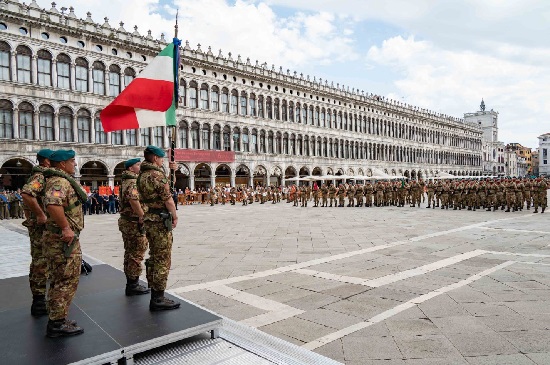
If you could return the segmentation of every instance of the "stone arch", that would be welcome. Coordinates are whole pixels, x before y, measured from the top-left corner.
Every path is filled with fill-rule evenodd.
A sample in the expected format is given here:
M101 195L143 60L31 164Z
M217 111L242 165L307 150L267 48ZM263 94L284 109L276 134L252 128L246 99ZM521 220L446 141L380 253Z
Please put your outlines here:
M348 168L347 173L347 175L352 176L356 175L355 174L354 169L352 168Z
M357 175L362 176L364 176L365 175L363 169L361 168L359 168L357 174Z
M334 175L334 172L332 168L330 167L328 167L327 170L326 174L329 175Z
M34 163L30 159L19 156L7 158L2 164L0 170L0 186L5 189L16 190L23 187L29 177L30 177Z
M313 176L322 176L323 172L322 174L322 169L319 167L314 167L311 174Z
M115 165L113 169L114 180L115 186L117 185L121 185L122 179L122 174L126 169L124 165L125 165L125 161L121 161L116 164Z
M112 171L105 162L98 159L94 159L86 162L82 164L79 171L80 175L80 181L82 185L90 186L92 190L97 190L99 186L104 186L108 185L109 180L108 176L113 174L110 172L114 172L114 167Z
M299 175L301 177L308 176L310 175L310 171L308 167L306 166L304 166L300 168Z
M407 177L405 178L410 178L411 175L410 174L409 170L405 170L403 174L403 176Z
M190 173L190 169L188 165L187 164L179 163L178 168L175 172L175 182L174 186L175 190L180 190L185 191L185 189L190 187L190 181L189 183Z
M282 185L283 171L281 167L277 165L276 165L271 168L271 169L269 177L269 183L278 186Z
M373 173L372 174L372 170L371 168L367 168L366 171L366 175L367 177L371 177Z
M285 170L285 179L292 178L297 176L297 172L295 167L291 166L288 166Z
M244 164L240 164L235 170L235 186L242 185L248 186L251 172L250 173L250 168Z
M218 186L222 185L224 186L231 183L231 176L232 170L230 166L226 164L220 164L216 167L215 172L215 185Z
M211 165L207 163L201 163L196 165L193 171L195 182L195 190L202 190L200 189L206 190L210 187L211 181L211 177L213 169Z

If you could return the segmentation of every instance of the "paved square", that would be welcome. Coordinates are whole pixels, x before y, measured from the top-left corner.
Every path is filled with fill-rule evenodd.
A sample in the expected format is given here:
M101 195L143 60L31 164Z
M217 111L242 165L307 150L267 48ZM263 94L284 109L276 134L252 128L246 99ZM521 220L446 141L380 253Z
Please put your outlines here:
M296 208L282 202L276 205L224 206L179 206L179 225L176 230L169 284L170 291L222 315L347 364L548 364L550 354L550 215L528 211L508 213L502 212L437 210L421 208ZM122 268L123 251L116 215L86 216L86 227L81 236L83 252L118 268ZM2 222L3 227L10 227L12 223Z

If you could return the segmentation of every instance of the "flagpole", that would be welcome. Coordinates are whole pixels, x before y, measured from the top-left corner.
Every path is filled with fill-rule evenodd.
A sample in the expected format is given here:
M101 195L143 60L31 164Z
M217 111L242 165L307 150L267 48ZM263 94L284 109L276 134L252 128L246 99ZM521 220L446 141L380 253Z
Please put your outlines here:
M177 72L174 73L176 79L175 82L175 94L174 96L176 104L176 116L177 114L177 109L179 105L179 78L180 66L179 41L176 42L178 35L178 24L179 8L176 14L176 21L175 25L174 46L178 48L175 50L176 58L176 65L175 65ZM170 158L171 162L175 162L176 135L176 125L173 125L171 129L172 131L171 145ZM172 170L170 177L170 183L172 194L175 192L175 184L176 180L175 173L176 170Z

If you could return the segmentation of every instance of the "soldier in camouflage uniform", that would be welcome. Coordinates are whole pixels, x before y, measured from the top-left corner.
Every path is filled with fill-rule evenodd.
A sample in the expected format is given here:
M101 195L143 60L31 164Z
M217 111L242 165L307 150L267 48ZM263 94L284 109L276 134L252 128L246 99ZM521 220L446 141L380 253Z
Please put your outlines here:
M47 218L44 209L43 201L45 184L45 179L43 173L45 169L50 167L50 162L49 158L54 151L47 149L42 149L37 154L38 166L33 167L30 178L24 186L22 192L22 198L24 202L26 219L22 224L28 229L30 242L31 256L31 261L29 273L29 280L33 301L31 307L31 314L34 316L47 315L46 298L47 270L47 261L43 254L43 235Z
M154 146L148 146L144 152L145 161L141 165L137 185L142 203L145 207L144 225L149 245L149 258L146 262L146 272L148 285L151 289L151 298L149 308L152 311L178 309L181 303L165 298L164 293L171 265L171 252L173 240L172 229L176 228L178 220L177 214L170 190L169 181L163 170L163 159L165 155L163 150ZM176 169L177 165L171 162L170 169Z
M329 190L326 185L327 184L323 183L320 189L321 193L322 203L322 207L327 207L328 205L328 194Z
M537 178L533 185L534 191L533 189L534 199L534 209L535 207L534 213L538 213L539 206L542 208L541 213L544 213L547 203L547 194L548 184L544 178Z
M334 205L336 208L337 204L336 200L337 188L333 185L335 184L331 183L328 190L329 194L330 203L330 207L332 207L334 201Z
M346 189L344 185L342 184L340 184L338 188L338 207L344 207L346 193Z
M139 195L137 187L137 179L141 164L139 157L125 162L126 171L122 174L122 184L120 192L120 217L118 221L119 229L122 235L124 246L124 271L127 281L124 293L128 296L148 294L151 290L139 284L139 278L142 272L142 264L148 244L144 229L144 212L139 200Z
M44 255L48 263L50 282L48 301L48 311L49 319L47 327L47 337L69 336L81 334L84 330L73 321L67 319L69 307L78 287L82 258L79 235L84 227L83 211L81 206L87 199L86 193L71 176L76 172L75 152L71 150L59 150L50 155L50 160L53 167L44 171L46 182L43 202L47 213L46 229L43 236Z

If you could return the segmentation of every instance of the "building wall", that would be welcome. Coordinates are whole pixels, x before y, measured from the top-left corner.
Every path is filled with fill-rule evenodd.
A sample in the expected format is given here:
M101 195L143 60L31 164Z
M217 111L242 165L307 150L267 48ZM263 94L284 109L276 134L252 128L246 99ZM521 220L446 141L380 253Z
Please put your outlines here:
M539 146L538 151L539 157L539 175L550 176L550 133L542 135L538 137L539 141Z
M214 56L210 50L193 49L187 43L182 49L182 66L180 72L180 96L175 135L178 148L236 151L236 161L230 164L221 164L210 161L180 161L180 179L191 188L197 182L212 184L226 179L229 170L229 182L284 183L285 178L301 175L321 174L375 175L379 172L414 178L432 176L441 171L459 175L479 175L482 170L482 130L480 125L430 111L324 81L245 61L221 54ZM77 177L91 184L114 183L123 160L140 154L144 146L151 144L167 148L171 131L164 127L107 133L102 130L99 113L146 65L164 45L165 41L127 31L122 26L114 28L107 21L102 25L94 23L90 16L80 21L72 11L63 15L54 7L48 11L11 1L0 3L0 58L3 62L0 71L0 160L4 175L21 175L34 161L34 153L40 148L74 148L77 152L80 169ZM226 96L228 100L227 110L224 103Z
M464 114L464 120L481 128L483 132L482 141L482 170L484 175L503 176L506 170L505 161L505 148L504 143L499 141L498 136L498 112L493 110L487 111L483 110L477 112Z

